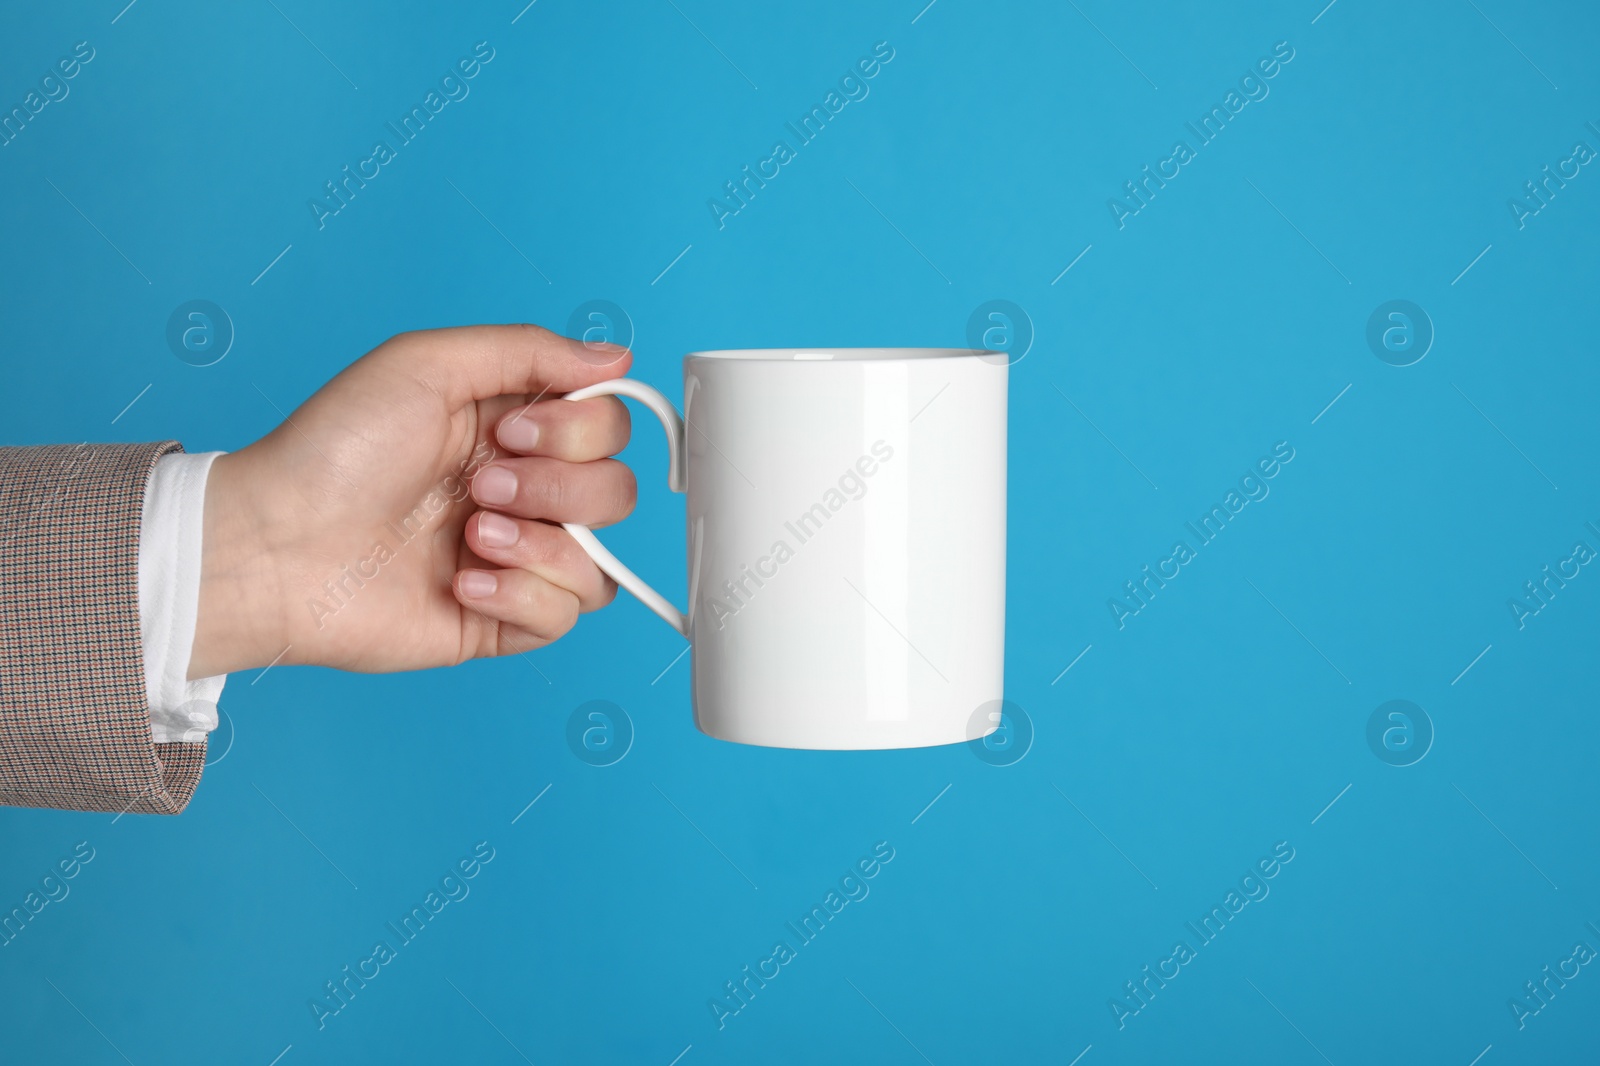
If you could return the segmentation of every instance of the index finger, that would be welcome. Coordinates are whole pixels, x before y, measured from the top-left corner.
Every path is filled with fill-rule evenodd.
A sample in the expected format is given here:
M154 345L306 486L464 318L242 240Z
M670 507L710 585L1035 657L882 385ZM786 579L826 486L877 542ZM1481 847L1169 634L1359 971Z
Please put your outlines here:
M530 323L442 328L404 333L381 345L378 351L390 350L388 357L404 362L411 372L454 406L498 396L521 394L560 394L625 375L631 364L631 351L613 344L574 340Z

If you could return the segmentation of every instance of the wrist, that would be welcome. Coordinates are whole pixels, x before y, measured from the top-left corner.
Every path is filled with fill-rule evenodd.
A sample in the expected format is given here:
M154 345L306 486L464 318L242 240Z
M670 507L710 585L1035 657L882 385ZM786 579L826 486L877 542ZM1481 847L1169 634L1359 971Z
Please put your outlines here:
M201 576L195 634L188 672L190 680L270 665L283 654L287 641L273 552L262 536L265 525L253 511L248 450L219 456L212 464L205 491Z

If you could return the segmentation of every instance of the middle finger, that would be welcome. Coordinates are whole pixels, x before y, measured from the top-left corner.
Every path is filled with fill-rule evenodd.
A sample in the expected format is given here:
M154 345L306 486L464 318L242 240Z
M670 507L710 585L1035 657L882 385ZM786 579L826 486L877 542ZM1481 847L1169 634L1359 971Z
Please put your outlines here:
M611 458L578 464L545 457L501 458L481 469L472 480L472 496L481 506L523 518L576 523L598 527L615 523L630 514L636 499L636 481L629 467Z

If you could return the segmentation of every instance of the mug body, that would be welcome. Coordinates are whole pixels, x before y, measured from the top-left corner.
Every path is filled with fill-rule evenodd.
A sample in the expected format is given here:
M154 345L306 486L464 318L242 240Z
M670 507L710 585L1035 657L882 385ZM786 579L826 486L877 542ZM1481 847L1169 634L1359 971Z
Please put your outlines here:
M961 349L844 349L814 348L693 353L685 359L689 606L696 727L715 738L758 745L822 749L899 748L963 742L990 733L996 724L985 711L1003 697L1007 388L1005 357Z

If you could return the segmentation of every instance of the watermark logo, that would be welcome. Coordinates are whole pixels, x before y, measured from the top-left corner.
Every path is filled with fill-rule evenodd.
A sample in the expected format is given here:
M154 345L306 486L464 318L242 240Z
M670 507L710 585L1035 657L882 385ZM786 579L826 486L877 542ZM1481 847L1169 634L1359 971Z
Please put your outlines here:
M632 348L636 336L631 316L621 307L610 301L597 299L584 302L572 312L567 324L566 335L581 344L574 354L591 365L609 366L621 357L619 349Z
M1296 451L1288 441L1282 440L1275 443L1271 453L1261 457L1241 475L1234 486L1206 512L1185 524L1186 534L1174 542L1166 555L1157 558L1154 564L1144 564L1134 579L1125 582L1121 593L1107 599L1107 608L1119 631L1125 629L1127 620L1138 615L1152 604L1158 593L1179 576L1189 564L1199 557L1201 550L1212 543L1247 506L1265 500L1271 493L1269 481L1294 459Z
M896 857L895 849L886 839L875 843L870 854L860 857L828 889L819 902L784 923L783 929L766 952L757 952L755 964L745 964L733 979L724 982L723 990L708 999L709 1013L718 1030L725 1030L729 1019L738 1015L810 945L853 903L864 901L870 893L869 883Z
M323 190L307 200L307 205L319 231L325 229L327 220L338 215L399 156L400 151L419 137L450 104L464 101L471 94L470 82L496 57L496 51L486 40L473 45L472 54L459 59L445 70L435 87L430 87L424 96L396 118L386 122L383 136L375 140L366 156L356 153L356 163L345 163L335 178L324 182Z
M622 760L630 750L634 739L634 728L630 717L622 707L607 700L592 700L577 706L567 720L566 735L568 747L578 759L592 766L601 767L611 766Z
M775 140L765 156L759 156L754 165L744 164L735 179L725 180L721 192L705 201L718 231L725 229L727 220L738 215L752 204L757 195L779 176L788 164L799 157L800 151L819 137L848 105L865 100L871 91L870 82L896 57L895 49L886 41L878 41L869 55L861 57L841 75L835 89L830 89L817 105L785 124L783 136Z
M976 307L968 319L966 335L969 348L982 350L988 353L982 358L996 365L1009 365L1019 362L1027 355L1033 344L1035 333L1031 318L1023 308L1010 301L995 298Z
M1119 231L1126 228L1126 220L1135 216L1151 205L1159 192L1180 175L1184 167L1199 157L1199 152L1214 141L1248 105L1264 101L1270 94L1270 83L1295 57L1296 51L1286 39L1276 42L1270 55L1260 57L1238 80L1237 89L1229 89L1219 102L1185 124L1185 136L1175 140L1165 155L1158 155L1154 164L1145 164L1134 178L1124 182L1122 193L1106 200L1109 215Z
M76 877L83 867L90 863L96 856L95 849L86 841L80 841L74 848L71 856L59 860L39 881L37 890L30 890L22 902L6 911L0 909L0 947L6 947L26 930L50 904L63 902L70 892L70 885L66 883Z
M96 52L88 40L75 43L71 56L62 56L39 80L37 89L30 89L17 105L0 104L0 147L6 147L24 132L28 125L51 104L64 101L70 93L69 82L79 74L82 68L95 58Z
M851 503L863 498L869 488L869 481L894 455L894 448L881 438L871 445L870 454L864 453L836 479L808 509L784 524L785 536L776 537L767 554L741 566L733 576L715 588L707 580L700 594L706 610L720 632L730 619L748 607L767 582L776 578L784 564L794 558L800 548L820 533L827 522Z
M1010 766L1021 761L1028 753L1034 740L1034 728L1030 717L1021 706L1010 701L994 700L980 705L969 720L968 733L975 738L966 742L970 751L980 760L992 766Z
M1545 607L1549 606L1559 591L1566 588L1568 583L1581 574L1583 566L1597 557L1596 550L1582 540L1576 540L1569 554L1557 560L1553 567L1549 564L1544 565L1536 580L1526 581L1519 596L1508 599L1508 606L1519 631L1525 628L1527 620L1540 614ZM1600 537L1595 522L1586 523L1588 530Z
M1434 727L1427 712L1411 701L1396 699L1380 705L1369 718L1366 730L1367 743L1374 755L1387 764L1399 767L1411 766L1422 760L1431 748L1434 737Z
M377 538L368 554L350 563L343 564L337 574L322 582L320 588L306 600L306 606L319 631L355 600L356 596L413 542L446 520L439 516L454 513L454 508L470 496L470 481L480 468L497 457L497 450L487 441L482 441L470 456L457 464L457 472L446 477L408 513L384 524L384 536Z
M1202 949L1215 941L1252 904L1260 903L1270 895L1269 883L1297 856L1294 847L1284 839L1275 844L1270 855L1263 856L1248 868L1220 901L1185 923L1185 929L1167 954L1158 956L1154 964L1144 964L1135 978L1125 982L1121 991L1108 1000L1109 1011L1119 1031L1125 1030L1127 1021L1147 1009L1160 992L1179 976L1187 966L1199 957Z
M1543 966L1536 980L1525 982L1521 993L1508 999L1508 1008L1519 1031L1525 1029L1527 1020L1541 1013L1569 983L1581 974L1583 968L1597 957L1596 950L1583 940L1575 942L1569 954L1564 957L1557 957L1553 967L1548 963ZM1590 931L1594 931L1595 925L1587 923Z
M434 921L450 904L463 902L471 892L470 882L496 857L496 851L488 841L479 841L471 852L447 869L422 900L393 920L386 923L382 937L373 944L369 954L357 957L355 964L345 963L332 980L326 981L321 991L307 1001L312 1020L319 1031L327 1029L327 1021L341 1013L400 955L400 951L428 929L434 928Z
M1524 181L1523 192L1507 200L1509 210L1520 231L1525 228L1527 219L1535 216L1551 203L1559 191L1567 187L1568 182L1579 176L1582 168L1596 157L1597 153L1589 143L1579 139L1564 158L1559 158L1553 167L1545 163L1537 180ZM1586 123L1587 129L1600 137L1600 127L1592 121Z
M1434 328L1428 313L1410 300L1389 300L1378 306L1369 317L1366 328L1366 338L1369 349L1381 360L1393 366L1402 367L1413 365L1425 357L1430 349L1434 338Z
M195 299L185 302L173 310L166 325L166 337L169 348L178 358L192 366L201 367L214 365L227 355L234 340L234 326L228 313L213 301Z
M221 762L231 751L236 735L234 724L231 718L225 710L217 706L218 725L209 735L205 766L209 768Z

